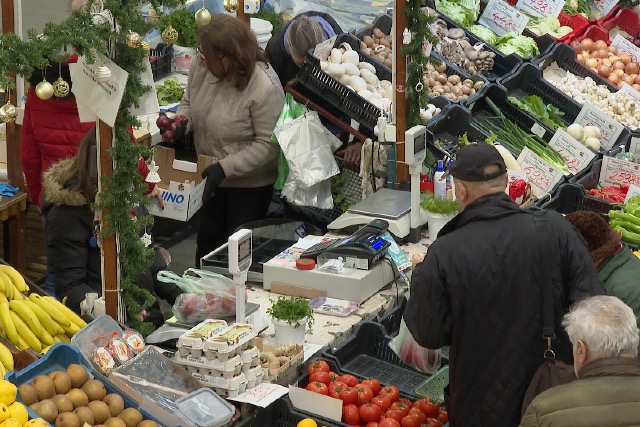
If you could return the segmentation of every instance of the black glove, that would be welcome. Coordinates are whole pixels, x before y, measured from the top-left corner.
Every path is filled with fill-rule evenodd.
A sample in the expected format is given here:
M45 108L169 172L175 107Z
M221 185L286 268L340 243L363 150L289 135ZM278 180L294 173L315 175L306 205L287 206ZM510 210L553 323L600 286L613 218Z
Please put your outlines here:
M217 190L220 184L224 179L226 175L222 167L219 163L214 163L206 168L202 173L202 177L207 179L204 190L203 195L203 204L204 204L213 197L214 194Z

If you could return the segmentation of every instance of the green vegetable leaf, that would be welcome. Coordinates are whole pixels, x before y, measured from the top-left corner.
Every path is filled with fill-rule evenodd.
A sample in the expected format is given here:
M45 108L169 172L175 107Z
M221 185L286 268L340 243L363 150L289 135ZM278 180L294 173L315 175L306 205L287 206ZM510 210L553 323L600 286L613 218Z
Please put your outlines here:
M459 145L464 146L462 145L467 145L470 143L467 132L465 132L460 136L458 137L458 141Z
M172 77L164 81L162 85L156 86L158 101L159 105L162 106L178 102L180 102L182 98L184 92L184 88L180 84L177 77Z

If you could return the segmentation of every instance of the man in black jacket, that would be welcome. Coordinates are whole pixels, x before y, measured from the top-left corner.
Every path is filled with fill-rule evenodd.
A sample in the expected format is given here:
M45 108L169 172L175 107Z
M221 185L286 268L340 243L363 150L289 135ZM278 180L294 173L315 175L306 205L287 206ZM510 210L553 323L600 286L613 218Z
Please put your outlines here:
M541 269L550 269L554 288L554 305L557 337L552 344L558 360L572 364L572 347L560 322L571 304L588 296L601 294L605 292L582 239L560 214L550 211L546 215L552 242L538 242L532 213L519 208L504 191L507 184L506 165L494 146L482 143L465 146L458 151L451 173L455 180L455 190L462 212L444 227L420 264L413 273L410 298L403 317L417 344L430 349L450 345L450 397L448 408L452 427L497 426L506 427L518 425L525 391L537 367L542 361L546 346L542 338ZM555 256L547 266L539 259L538 244L554 246Z

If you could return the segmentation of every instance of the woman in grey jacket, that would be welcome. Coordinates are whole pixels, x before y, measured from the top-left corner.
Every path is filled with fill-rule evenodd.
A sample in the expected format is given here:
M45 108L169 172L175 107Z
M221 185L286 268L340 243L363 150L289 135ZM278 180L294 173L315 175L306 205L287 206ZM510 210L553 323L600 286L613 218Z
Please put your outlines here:
M264 218L272 196L272 188L277 176L278 145L271 142L271 136L284 104L284 93L276 73L268 64L265 54L259 47L249 27L238 19L223 14L213 15L210 24L198 28L198 58L192 62L187 87L177 113L187 116L193 132L197 153L213 156L217 160L203 172L203 177L207 178L199 218L196 258L196 267L202 257L225 242L230 234L240 225L250 221Z

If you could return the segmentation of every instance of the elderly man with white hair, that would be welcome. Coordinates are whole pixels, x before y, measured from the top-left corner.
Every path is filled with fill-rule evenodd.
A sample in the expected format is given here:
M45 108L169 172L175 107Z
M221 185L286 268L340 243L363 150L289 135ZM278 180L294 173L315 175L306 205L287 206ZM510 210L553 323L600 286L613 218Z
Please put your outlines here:
M563 324L573 345L574 367L579 380L547 390L535 398L522 418L521 427L539 426L570 427L578 427L582 426L599 427L636 426L640 425L640 361L636 359L639 340L639 332L634 311L615 296L595 296L576 303L564 318Z

